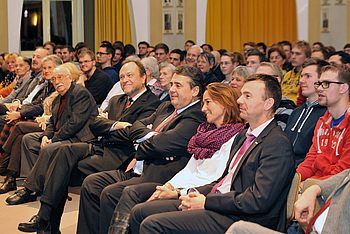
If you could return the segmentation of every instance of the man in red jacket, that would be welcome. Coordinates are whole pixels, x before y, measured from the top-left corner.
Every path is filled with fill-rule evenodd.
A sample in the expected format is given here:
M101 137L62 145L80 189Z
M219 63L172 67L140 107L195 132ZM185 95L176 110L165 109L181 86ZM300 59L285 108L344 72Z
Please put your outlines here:
M297 170L301 175L302 181L311 178L323 179L336 174L346 169L350 168L350 118L349 99L350 77L350 69L343 65L330 65L323 68L319 81L315 83L315 87L319 96L319 104L327 107L326 113L318 121L315 129L311 147L303 163L298 166Z

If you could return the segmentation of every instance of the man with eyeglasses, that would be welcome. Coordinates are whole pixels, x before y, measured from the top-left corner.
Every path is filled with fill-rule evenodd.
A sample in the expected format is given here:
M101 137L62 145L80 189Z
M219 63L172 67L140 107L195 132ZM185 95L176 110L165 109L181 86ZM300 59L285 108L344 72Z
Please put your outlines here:
M350 69L343 65L328 65L323 67L319 81L315 82L314 86L318 94L318 98L319 104L327 107L327 111L317 122L315 129L311 147L304 161L297 167L297 171L301 176L301 180L303 181L309 178L324 179L341 172L346 169L350 168L350 112L349 105Z
M115 68L112 65L112 61L115 54L115 50L112 46L112 45L106 43L102 43L96 53L96 59L99 64L100 65L102 70L109 74L113 83L117 83L119 80L118 75Z
M109 91L113 87L113 83L110 77L107 73L96 67L95 54L90 50L86 49L81 51L78 56L81 71L83 72L85 83L84 81L85 86L90 92L94 98L99 107L103 101L106 97Z

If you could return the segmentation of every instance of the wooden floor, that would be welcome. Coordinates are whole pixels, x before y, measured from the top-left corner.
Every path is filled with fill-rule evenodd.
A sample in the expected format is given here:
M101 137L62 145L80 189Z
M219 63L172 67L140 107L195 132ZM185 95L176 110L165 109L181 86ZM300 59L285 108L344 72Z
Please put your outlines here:
M37 214L40 205L40 201L37 201L25 204L13 206L6 205L5 198L14 193L13 191L6 194L0 195L0 234L12 234L23 233L19 231L18 232L17 227L20 222L27 222L33 215ZM60 229L62 234L72 234L76 232L79 202L79 196L77 192L80 188L71 188L70 191L69 196L72 197L72 201L67 201L62 219L61 225ZM2 182L4 178L0 176L0 181ZM21 184L21 181L18 182Z

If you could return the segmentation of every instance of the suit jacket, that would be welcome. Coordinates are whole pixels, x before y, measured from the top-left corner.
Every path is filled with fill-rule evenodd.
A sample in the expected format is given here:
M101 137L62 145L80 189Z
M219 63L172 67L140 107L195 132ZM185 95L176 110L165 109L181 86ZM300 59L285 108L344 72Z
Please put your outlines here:
M143 171L141 178L143 182L154 182L163 183L167 181L171 178L186 165L191 156L187 151L187 145L190 139L196 132L197 127L206 119L201 111L201 103L199 102L185 110L178 115L164 127L160 133L139 144L135 156L137 160L144 160ZM129 128L128 136L133 142L143 137L148 133L152 131L175 110L169 101L160 105L156 112L147 118L136 122ZM171 156L175 158L172 162L165 159ZM146 127L152 124L152 130Z
M322 234L324 233L327 234L350 233L350 227L348 223L350 218L348 209L350 205L350 201L349 197L350 193L350 170L348 169L331 177L327 180L319 181L318 184L321 188L321 193L323 198L328 199L332 198L325 224L322 230ZM322 203L325 201L321 201L321 205Z
M294 162L294 156L291 144L289 140L285 134L277 124L274 119L261 133L255 140L242 157L232 177L231 191L223 194L215 193L209 193L215 184L221 180L227 174L230 163L233 157L242 145L246 137L246 131L239 134L236 138L233 144L225 173L219 180L208 185L197 188L202 193L207 194L205 208L225 215L238 217L243 220L251 221L276 230L285 231L286 214L285 205L291 182L295 173Z
M135 152L135 150L132 141L119 141L116 137L121 130L114 131L110 131L113 124L117 121L121 121L128 122L132 124L137 120L145 118L151 115L156 110L160 103L159 99L147 88L147 91L140 96L129 108L125 109L128 100L128 96L126 94L114 96L110 101L106 110L108 113L108 119L97 117L90 126L91 130L96 137L102 136L102 140L93 142L94 154L102 155L103 159L98 162L92 162L95 171L103 171L117 169L121 167L125 169ZM83 168L79 168L83 173L88 174L92 172L85 172Z
M96 117L98 113L96 104L92 96L87 89L79 85L72 83L71 86L65 95L67 99L60 120L58 117L59 108L62 97L60 94L54 100L52 104L52 115L50 119L44 134L45 135L54 142L66 140L70 140L74 142L84 141L88 141L94 138L94 137L89 128L89 123ZM54 128L58 122L58 129Z

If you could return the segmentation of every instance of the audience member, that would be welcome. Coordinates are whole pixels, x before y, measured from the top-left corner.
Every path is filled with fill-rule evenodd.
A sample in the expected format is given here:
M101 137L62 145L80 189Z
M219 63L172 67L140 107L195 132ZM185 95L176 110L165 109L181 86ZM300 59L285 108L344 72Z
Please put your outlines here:
M260 51L256 49L252 49L247 52L246 59L247 63L246 65L247 67L251 67L255 72L261 62L263 62L263 55Z
M192 45L187 51L185 58L185 63L186 65L196 67L197 65L197 61L198 57L203 51L201 47L197 45Z
M63 47L62 45L61 52L62 56L62 60L64 63L67 62L73 62L74 60L74 48L72 46L68 45L64 45Z
M330 65L322 68L321 75L318 82L314 83L318 96L319 104L327 107L327 111L318 121L315 128L311 147L304 160L297 168L297 172L300 173L302 181L311 178L324 179L330 176L338 173L346 169L350 168L350 156L348 144L349 138L349 100L350 70L343 65Z
M159 71L159 67L157 61L154 57L146 57L141 60L141 62L144 67L146 71L146 83L149 89L158 97L163 91L159 81L159 75L160 75Z
M166 44L162 43L160 43L156 45L154 49L155 53L155 56L158 62L158 64L162 62L168 61L167 60L168 58L169 48Z
M306 60L308 58L310 58L311 54L311 49L309 44L305 41L299 41L294 44L292 51L291 61L293 68L293 69L285 74L283 80L281 84L282 88L282 94L287 97L299 106L304 102L304 98L302 96L299 92L299 82L301 69L302 65ZM299 99L298 101L296 100Z
M300 86L302 93L302 95L306 97L306 101L299 107L294 110L291 114L289 118L286 126L285 131L293 145L293 149L295 156L295 162L297 166L303 161L311 146L315 127L318 120L321 116L323 116L326 110L326 107L320 105L318 99L318 95L314 86L314 83L319 81L320 76L322 67L330 64L322 60L314 59L309 59L302 65L302 69L300 79Z
M225 75L225 79L221 82L225 84L230 84L230 83L232 79L232 73L235 68L240 65L239 58L236 54L229 52L225 52L221 57L220 62L220 66L221 72Z
M44 49L48 50L49 53L47 54L50 55L54 54L54 49L56 45L54 42L48 41L44 43L43 46Z
M89 50L82 50L78 56L81 71L85 74L85 86L90 92L94 98L98 107L106 97L113 85L112 81L108 74L95 66L96 62L95 60L95 56L93 52Z
M184 51L187 52L189 48L190 48L194 45L196 45L196 43L192 40L187 40L184 45Z
M176 67L180 66L184 60L185 56L183 52L179 49L175 49L171 51L169 55L168 61Z
M206 52L210 53L214 50L213 49L212 45L208 44L204 43L206 44L202 44L201 47L203 50L203 52Z
M313 49L311 54L311 58L314 58L324 60L328 60L328 56L329 58L327 51L326 52L325 48L321 47L323 48L315 49Z
M214 56L210 53L206 52L202 52L198 57L197 62L197 67L200 69L204 76L204 86L206 86L211 83L215 82L219 82L219 81L213 73L212 70L215 60Z
M104 43L106 44L101 44L97 52L96 53L96 60L99 64L101 67L101 69L109 75L113 83L113 84L118 82L119 80L118 74L117 73L115 69L112 65L112 61L115 54L115 50L111 45Z
M161 102L170 101L170 98L169 91L171 87L171 80L176 68L173 64L166 62L162 62L164 63L159 64L160 75L159 80L161 86L163 90L163 92L158 96Z
M291 63L292 48L292 44L288 41L285 40L283 41L278 42L278 45L281 46L286 55L286 61L284 65L283 70L288 71L292 70L293 67Z
M147 57L147 50L149 46L150 46L148 42L144 41L140 41L138 44L138 53L139 51L138 55L140 58L141 59L145 57Z
M268 59L270 62L275 64L279 66L282 70L284 75L286 71L284 69L284 65L286 61L287 58L285 53L283 49L281 47L277 46L274 46L270 48L268 52Z
M230 84L230 85L234 90L238 96L241 96L241 90L244 84L250 75L254 74L254 72L251 68L244 66L238 66L233 70L232 74L232 78Z
M342 51L339 51L332 53L329 58L328 61L330 64L344 64L349 67L350 67L350 55Z
M350 55L350 43L349 43L345 45L343 49L344 52Z

